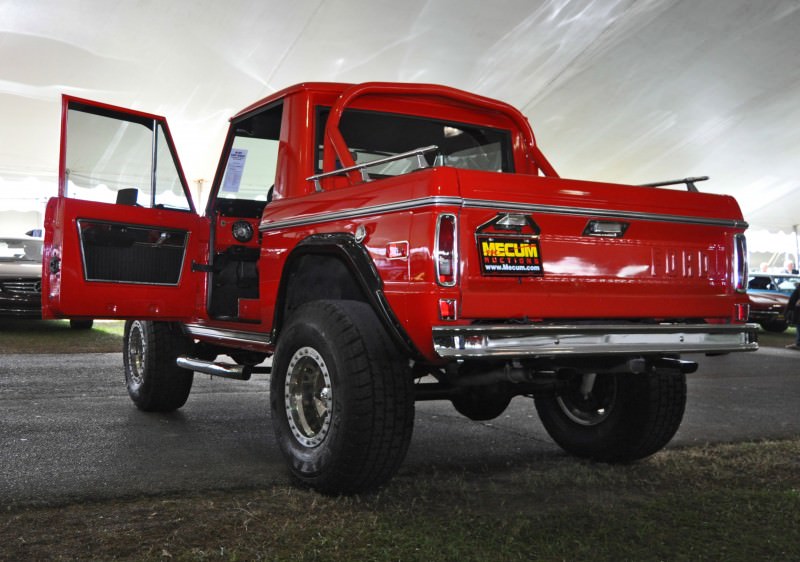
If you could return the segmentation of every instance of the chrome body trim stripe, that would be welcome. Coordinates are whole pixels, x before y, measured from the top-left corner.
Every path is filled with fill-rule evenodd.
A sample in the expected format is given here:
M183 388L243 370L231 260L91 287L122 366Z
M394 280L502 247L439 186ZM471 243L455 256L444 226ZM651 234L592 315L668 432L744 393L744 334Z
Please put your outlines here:
M756 324L731 325L695 324L622 325L613 324L609 325L502 325L434 326L432 330L434 348L439 357L447 358L548 357L589 355L599 356L697 353L719 353L758 350Z
M629 211L576 207L545 205L508 202L488 200L465 199L463 205L467 208L484 208L500 210L511 210L532 213L536 212L556 214L582 215L587 216L609 218L620 218L636 220L717 226L737 228L747 228L748 224L744 221L733 219L721 219Z
M183 324L185 331L191 336L202 338L210 338L215 340L234 344L241 343L263 347L267 347L272 345L272 340L269 334L262 333L211 327L199 324Z
M291 227L356 218L373 215L404 211L432 206L448 205L453 206L462 206L463 199L459 197L439 196L427 197L387 204L363 207L334 212L317 213L296 218L273 222L262 221L258 229L263 232Z
M328 213L317 213L274 222L264 221L260 222L259 231L264 232L319 223L358 218L379 214L398 212L433 206L457 206L465 208L481 208L502 211L519 211L529 213L541 213L575 215L594 217L676 223L744 229L748 226L746 221L735 219L722 219L630 211L534 204L477 199L467 199L451 196L433 196L388 204L363 207Z

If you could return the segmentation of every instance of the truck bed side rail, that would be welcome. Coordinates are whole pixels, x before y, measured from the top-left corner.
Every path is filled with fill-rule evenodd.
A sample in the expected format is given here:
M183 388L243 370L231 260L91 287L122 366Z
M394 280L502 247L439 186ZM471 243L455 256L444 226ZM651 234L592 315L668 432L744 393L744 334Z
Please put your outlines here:
M700 176L698 177L689 177L682 179L642 184L643 187L658 187L682 184L686 185L688 191L693 192L699 192L695 184L696 182L709 180L709 176Z

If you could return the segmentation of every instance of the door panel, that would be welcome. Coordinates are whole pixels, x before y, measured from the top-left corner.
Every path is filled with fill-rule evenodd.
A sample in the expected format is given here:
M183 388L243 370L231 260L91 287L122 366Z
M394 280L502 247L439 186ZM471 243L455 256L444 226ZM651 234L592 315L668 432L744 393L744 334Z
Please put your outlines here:
M47 318L65 317L130 318L170 320L189 320L197 317L204 304L205 276L192 268L192 263L207 263L209 222L196 214L164 118L72 98L64 97L63 108L59 197L50 200L47 207L43 275L43 316Z
M147 283L157 285L177 285L180 279L188 238L188 231L171 229L126 223L97 221L92 219L77 219L80 246L85 280L133 283Z

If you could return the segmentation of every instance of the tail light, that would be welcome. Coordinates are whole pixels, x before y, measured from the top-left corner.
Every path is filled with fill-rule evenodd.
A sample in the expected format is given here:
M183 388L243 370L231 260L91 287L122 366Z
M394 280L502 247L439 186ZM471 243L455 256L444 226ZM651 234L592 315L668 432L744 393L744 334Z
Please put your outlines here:
M748 258L746 240L744 234L736 234L734 237L734 242L733 285L736 291L742 293L746 292L747 288L748 270Z
M457 320L457 301L454 299L439 299L439 316L440 320Z
M750 308L750 304L740 304L735 304L735 310L734 308L736 322L746 322L749 320Z
M443 214L438 217L436 228L434 250L434 255L437 283L442 286L451 287L455 285L457 281L458 259L457 234L457 220L455 215L451 214Z

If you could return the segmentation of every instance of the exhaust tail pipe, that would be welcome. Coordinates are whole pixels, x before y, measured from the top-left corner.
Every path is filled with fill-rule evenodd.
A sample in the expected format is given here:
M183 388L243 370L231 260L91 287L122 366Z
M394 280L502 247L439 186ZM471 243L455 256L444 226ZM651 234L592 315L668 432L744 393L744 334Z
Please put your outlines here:
M245 381L250 379L252 373L271 373L270 367L263 367L207 361L185 356L181 356L176 359L176 363L179 367L193 371L218 377Z

